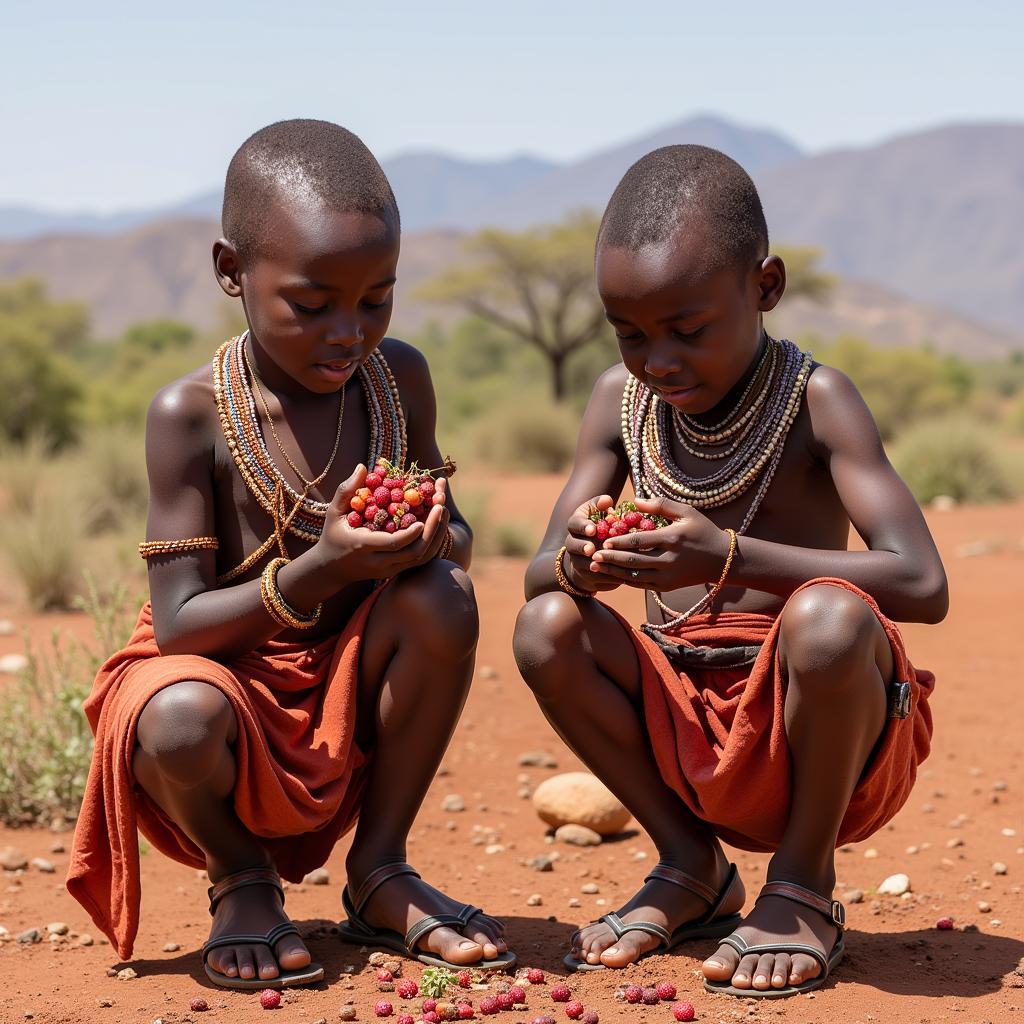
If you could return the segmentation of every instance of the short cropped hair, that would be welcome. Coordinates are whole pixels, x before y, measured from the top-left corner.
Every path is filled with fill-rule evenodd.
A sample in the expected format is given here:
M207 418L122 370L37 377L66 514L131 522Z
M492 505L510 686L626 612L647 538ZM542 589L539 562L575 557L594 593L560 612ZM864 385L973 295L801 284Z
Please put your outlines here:
M400 229L399 210L389 182L377 159L356 135L333 122L311 119L296 119L273 123L250 136L235 153L227 169L222 210L222 228L224 235L243 256L262 254L266 246L264 227L267 207L274 199L322 204L335 211L375 214L397 233Z
M745 269L768 255L768 231L760 199L749 174L735 161L716 149L698 145L672 145L653 150L631 166L615 189L603 217L598 234L597 245L610 245L635 251L646 245L666 242L678 229L699 224L707 228L706 249L702 266L707 270L733 265Z

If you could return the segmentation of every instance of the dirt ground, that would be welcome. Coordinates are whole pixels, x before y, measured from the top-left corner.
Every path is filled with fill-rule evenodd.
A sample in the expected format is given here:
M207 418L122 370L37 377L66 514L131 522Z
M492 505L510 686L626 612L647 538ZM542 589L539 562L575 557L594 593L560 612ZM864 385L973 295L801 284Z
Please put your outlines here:
M670 979L703 1021L770 1020L809 1022L1024 1022L1024 819L1021 814L1024 772L1019 706L1024 590L1024 504L992 508L965 508L929 515L950 575L953 609L941 627L908 626L905 633L913 661L937 672L935 744L911 799L893 823L867 843L838 852L839 893L860 888L864 901L849 904L848 956L826 988L811 996L755 1003L705 994L696 975L709 944L696 943L623 972L570 977L569 983L583 1003L606 1021L671 1022L669 1006L636 1007L614 999L620 985ZM517 675L509 646L524 562L492 559L473 567L483 622L476 681L466 712L410 837L409 858L431 882L506 919L509 939L524 966L537 966L560 978L567 937L577 925L619 905L638 885L656 855L647 837L636 831L592 849L552 845L521 789L578 764L553 735ZM72 836L40 830L0 831L0 847L13 844L29 856L52 860L56 873L5 873L0 881L0 924L11 934L0 943L0 1021L166 1024L213 1021L337 1022L341 1005L353 1001L361 1021L371 1020L378 992L365 950L341 944L328 930L339 916L344 842L327 863L331 884L291 886L287 905L325 967L325 984L291 993L269 1019L255 995L223 992L207 984L197 952L208 927L204 878L151 852L142 858L143 908L132 981L108 976L108 968L125 968L62 885ZM0 614L39 637L56 625L82 633L86 625L74 616L30 618L8 600ZM528 1009L502 1015L517 1023L544 1014L563 1020L563 1008L537 986L528 989ZM756 893L767 857L735 852L749 892ZM896 872L910 875L911 897L875 896L880 881ZM521 753L549 751L558 768L521 767ZM553 871L538 872L526 864L529 858L558 851ZM442 799L455 792L465 799L464 813L443 813ZM28 928L39 928L44 941L28 946L12 938ZM65 922L70 932L51 943L45 931L50 922ZM189 1000L202 994L211 1004L208 1014L189 1013ZM0 638L0 655L22 649L18 635ZM956 929L936 931L936 919L950 915ZM637 619L639 604L619 601L618 606ZM419 980L421 968L408 964L404 975ZM397 1015L409 1005L392 995Z

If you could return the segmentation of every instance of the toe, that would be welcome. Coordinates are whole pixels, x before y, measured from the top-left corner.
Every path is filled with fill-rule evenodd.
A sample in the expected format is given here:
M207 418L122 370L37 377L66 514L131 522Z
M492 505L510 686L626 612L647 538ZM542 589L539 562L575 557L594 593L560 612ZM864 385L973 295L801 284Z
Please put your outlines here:
M462 965L474 964L483 958L483 949L481 945L459 932L447 927L436 929L429 933L424 942L426 948L440 955L451 962Z
M752 980L752 988L759 990L767 990L770 986L774 968L775 954L767 953L759 956Z
M237 966L234 951L229 949L217 949L209 956L208 963L211 968L227 977L233 977L237 976Z
M236 951L236 956L238 964L240 977L247 980L256 977L256 968L251 949L246 947Z
M482 958L486 960L494 959L498 954L498 950L496 938L486 930L478 928L474 929L471 928L466 930L465 937L480 947L483 951Z
M275 955L281 968L285 970L297 970L308 966L311 962L310 954L298 935L290 935L280 940L277 944L275 950Z
M254 947L254 954L258 972L258 976L262 979L271 979L276 977L280 974L278 964L271 951L268 947Z
M786 953L778 953L775 957L775 961L771 980L772 988L783 988L789 983L792 961L790 954Z
M601 955L601 961L606 967L620 968L637 961L642 954L655 947L658 943L657 938L648 934L640 932L630 932L623 936L614 944L605 949Z
M810 957L796 953L792 959L792 964L790 972L790 982L797 985L820 975L820 966L817 961Z
M759 959L756 955L748 954L741 958L739 963L732 977L732 984L738 988L746 989L752 987L752 979Z
M702 968L704 976L709 980L719 982L729 981L739 963L739 957L736 951L730 946L722 944L714 954L703 962Z

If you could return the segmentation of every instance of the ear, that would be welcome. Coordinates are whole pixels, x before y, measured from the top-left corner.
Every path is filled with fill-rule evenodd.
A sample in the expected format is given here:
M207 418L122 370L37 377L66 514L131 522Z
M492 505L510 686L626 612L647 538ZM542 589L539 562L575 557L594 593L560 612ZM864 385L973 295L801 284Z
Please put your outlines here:
M222 290L231 298L241 297L242 291L240 280L241 276L241 260L234 246L224 238L220 238L214 243L212 252L215 276Z
M784 293L786 285L786 269L783 261L779 256L769 255L761 263L757 282L758 296L758 309L762 312L768 312L774 309L781 299Z

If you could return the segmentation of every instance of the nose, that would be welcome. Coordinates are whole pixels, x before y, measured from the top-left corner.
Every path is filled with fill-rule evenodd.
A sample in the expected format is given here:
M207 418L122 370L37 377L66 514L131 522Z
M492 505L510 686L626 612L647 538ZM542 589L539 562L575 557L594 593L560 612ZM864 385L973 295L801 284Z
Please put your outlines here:
M645 372L652 378L666 378L678 374L681 367L681 362L675 346L667 342L655 339L650 346L645 364Z
M362 343L364 339L363 329L358 316L353 313L346 312L332 319L324 340L329 344L350 347L356 346Z

